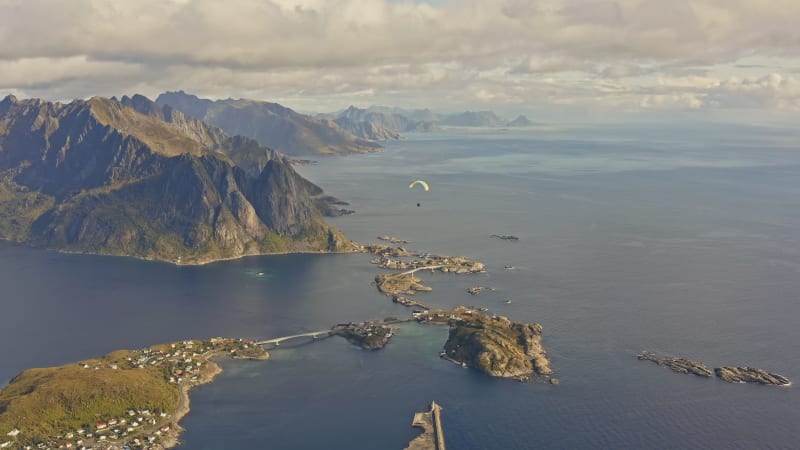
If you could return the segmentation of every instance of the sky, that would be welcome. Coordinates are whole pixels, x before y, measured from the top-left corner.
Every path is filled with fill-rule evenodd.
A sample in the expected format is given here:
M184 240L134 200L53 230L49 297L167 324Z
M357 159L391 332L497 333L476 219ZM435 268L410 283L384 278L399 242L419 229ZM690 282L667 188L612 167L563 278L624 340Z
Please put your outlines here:
M608 114L681 114L794 118L800 109L800 0L198 0L0 0L0 94L60 100L139 93L153 98L165 90L182 90L207 98L247 98L276 101L302 111L335 111L349 106L389 105L411 108L428 107L443 111L492 109L504 114L529 113L537 116L578 112L600 116Z

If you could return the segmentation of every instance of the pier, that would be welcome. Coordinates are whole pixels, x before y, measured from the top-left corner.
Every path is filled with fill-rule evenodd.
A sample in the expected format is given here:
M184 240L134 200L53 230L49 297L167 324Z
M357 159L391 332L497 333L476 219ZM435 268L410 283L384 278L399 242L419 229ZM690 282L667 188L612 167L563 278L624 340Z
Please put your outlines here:
M408 446L405 450L446 450L442 424L441 421L441 407L433 401L429 412L418 412L414 414L412 426L423 430L422 434L410 442Z

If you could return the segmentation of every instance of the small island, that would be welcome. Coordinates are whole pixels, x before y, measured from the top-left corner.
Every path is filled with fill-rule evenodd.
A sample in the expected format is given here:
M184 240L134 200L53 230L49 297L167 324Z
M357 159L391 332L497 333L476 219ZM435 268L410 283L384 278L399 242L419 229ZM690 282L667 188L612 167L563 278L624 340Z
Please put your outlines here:
M464 367L469 367L494 377L507 378L525 381L540 377L547 380L552 373L550 362L542 344L543 327L537 323L515 323L502 316L490 316L462 306L453 310L448 317L450 329L448 339L441 354L442 358Z
M793 383L786 377L760 369L746 366L742 367L725 366L714 368L713 374L718 378L729 383L756 383L764 385L783 386L789 386ZM661 366L666 367L677 373L691 374L707 378L712 377L712 371L703 363L683 358L667 357L659 357L650 352L643 352L636 357L640 360L653 362Z
M475 286L467 289L467 292L472 295L476 295L484 291L494 291L495 289L491 287L481 286Z
M395 244L405 244L409 242L409 241L392 236L388 235L383 235L385 236L379 236L378 239L389 242Z
M712 376L712 371L701 362L689 360L690 359L669 357L660 358L652 352L643 352L637 356L639 360L648 361L652 361L660 366L668 368L673 371L678 373L689 374L708 378Z
M764 385L783 386L790 386L792 381L781 375L768 372L762 369L750 367L737 367L727 366L725 367L719 367L714 369L716 376L722 380L731 383L756 383Z
M405 272L380 274L375 277L375 284L379 291L393 298L396 302L406 304L402 299L406 296L422 291L432 291L430 287L424 285L420 279L414 276L415 272L426 270L432 271L437 270L444 273L467 274L485 272L484 264L465 257L433 255L428 253L422 254L411 252L401 247L393 247L377 244L362 246L363 251L378 255L370 262L382 268L393 270L401 270ZM408 306L418 306L414 302ZM400 258L413 258L404 260Z
M490 237L502 240L514 241L518 241L519 237L511 235L495 234L491 234Z
M392 329L386 322L382 323L373 321L367 321L356 323L340 324L333 328L332 333L343 337L352 344L367 350L378 350L383 348L389 341L394 333Z

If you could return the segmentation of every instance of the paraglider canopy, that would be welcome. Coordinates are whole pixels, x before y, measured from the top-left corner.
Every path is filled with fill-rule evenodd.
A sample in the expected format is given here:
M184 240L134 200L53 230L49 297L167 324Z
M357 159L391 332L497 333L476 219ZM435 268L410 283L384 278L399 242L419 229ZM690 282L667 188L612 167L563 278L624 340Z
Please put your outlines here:
M417 185L421 185L424 189L425 191L429 191L430 189L429 185L424 181L422 180L414 180L409 186L409 188L413 188Z

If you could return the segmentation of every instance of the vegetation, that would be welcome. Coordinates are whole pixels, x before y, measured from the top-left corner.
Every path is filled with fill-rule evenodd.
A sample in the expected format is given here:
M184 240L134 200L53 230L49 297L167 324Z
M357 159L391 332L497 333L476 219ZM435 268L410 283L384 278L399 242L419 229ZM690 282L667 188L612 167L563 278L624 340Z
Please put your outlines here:
M7 108L0 116L0 238L76 252L131 256L190 264L250 255L294 251L345 250L350 242L322 220L322 214L341 214L336 199L325 195L320 188L297 174L284 157L248 138L230 137L220 130L169 108L163 109L140 95L120 100L96 98L62 105L35 100L5 99Z
M180 404L181 389L211 381L217 367L207 359L212 356L222 354L241 358L267 359L269 355L261 347L240 339L213 338L207 341L186 341L159 345L140 350L121 350L97 359L88 360L59 367L30 369L17 376L0 393L0 437L16 430L20 432L14 437L19 445L45 444L48 448L62 448L73 439L86 439L89 447L92 439L108 438L120 445L133 442L136 449L141 447L134 443L140 439L152 443L161 438L158 430L180 418L175 416Z
M152 411L171 411L177 406L179 399L179 389L177 384L170 384L160 367L133 368L126 359L134 354L128 351L118 351L101 358L58 367L29 369L13 379L7 387L0 391L0 433L4 436L13 429L21 430L20 441L32 443L41 441L69 430L92 426L98 422L114 417L122 417L129 409L148 409Z
M551 373L550 365L541 341L542 327L538 324L513 323L503 316L489 316L459 306L453 311L456 318L450 320L450 332L444 347L444 356L454 362L468 366L495 377L513 378L526 380L538 375L548 377Z
M0 217L0 237L15 240L23 240L29 238L30 228L34 220L48 210L54 206L54 198L29 190L10 181L0 180Z

